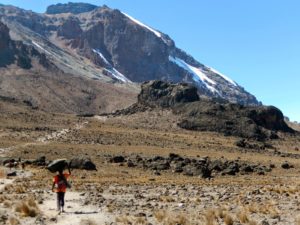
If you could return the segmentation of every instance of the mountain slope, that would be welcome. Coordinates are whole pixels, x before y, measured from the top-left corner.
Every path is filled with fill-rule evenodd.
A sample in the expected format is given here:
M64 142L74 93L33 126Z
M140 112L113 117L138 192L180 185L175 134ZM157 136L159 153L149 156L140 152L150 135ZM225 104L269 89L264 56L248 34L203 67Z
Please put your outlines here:
M200 63L180 49L176 47L174 42L169 36L146 25L118 10L111 9L106 6L86 8L75 4L61 4L57 10L48 14L39 14L10 6L0 6L0 18L10 29L13 37L27 43L46 55L53 64L66 73L110 83L123 83L141 82L156 79L190 83L196 86L201 97L220 98L242 104L259 105L260 103L254 97L233 81L215 70Z
M57 67L47 58L45 54L38 52L32 45L24 43L20 41L15 41L10 38L9 31L6 25L0 22L0 99L9 100L29 105L33 108L53 112L76 113L82 114L91 113L108 112L125 107L131 104L134 100L136 95L135 90L129 90L124 87L117 86L109 83L94 82L94 80L84 78L65 73Z

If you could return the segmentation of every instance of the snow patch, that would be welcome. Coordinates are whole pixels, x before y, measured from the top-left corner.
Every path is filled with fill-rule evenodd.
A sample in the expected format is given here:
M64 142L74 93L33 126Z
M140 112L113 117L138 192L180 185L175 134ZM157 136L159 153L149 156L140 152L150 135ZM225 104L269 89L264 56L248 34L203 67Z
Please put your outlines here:
M144 24L131 16L123 12L121 13L137 24L147 29L152 32L158 37L161 38L167 45L167 40L165 40L165 39L162 35L161 33L150 27Z
M115 78L124 82L125 83L132 82L116 69L114 68L111 69L104 69L107 71L111 73ZM111 65L108 61L100 51L96 49L92 49L94 53L98 54L104 61L106 64L111 66Z
M209 67L208 69L213 72L220 76L224 79L229 82L235 86L237 86L237 85L234 81L223 74L214 69Z
M117 79L122 81L126 83L131 82L129 79L124 76L124 75L114 68L110 69L104 69L109 72Z
M34 41L31 42L37 47L42 50L49 55L53 55L52 54L41 46L39 44Z
M92 49L94 53L98 54L103 60L106 64L110 64L108 61L100 51L96 49Z
M183 60L179 58L175 57L169 56L169 60L189 72L193 76L193 80L197 82L201 82L200 81L205 84L206 87L213 92L219 92L211 85L216 85L216 82L207 77L205 73L200 69L190 65Z

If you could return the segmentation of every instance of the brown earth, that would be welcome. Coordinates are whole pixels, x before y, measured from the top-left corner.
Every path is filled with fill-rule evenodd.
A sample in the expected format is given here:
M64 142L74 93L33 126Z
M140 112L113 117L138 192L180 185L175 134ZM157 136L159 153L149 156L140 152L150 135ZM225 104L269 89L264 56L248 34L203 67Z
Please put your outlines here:
M92 218L89 224L248 224L299 224L299 214L300 181L298 174L300 168L298 163L300 136L279 133L280 139L268 141L269 148L261 149L239 148L235 143L240 139L211 132L200 132L183 130L175 125L179 119L167 110L158 110L143 112L128 116L83 118L68 114L51 114L18 105L14 103L0 102L0 142L1 154L11 157L24 159L35 159L43 155L49 160L60 158L70 158L81 155L90 157L99 170L91 172L78 170L73 170L72 191L69 196L70 200L67 204L72 207L73 192L81 193L76 201L80 202L82 209L94 205L104 217L100 221ZM246 175L226 176L217 175L210 179L206 179L175 174L170 171L162 171L160 176L153 171L127 167L126 164L108 163L110 156L138 154L144 157L168 156L170 152L197 159L207 156L213 159L241 160L268 166L273 163L275 167L271 172L264 175L250 174ZM72 208L67 208L71 213L61 216L54 215L50 216L43 210L50 198L55 198L49 194L52 174L42 167L27 166L24 170L33 174L30 178L18 176L13 186L8 186L0 194L0 209L13 212L18 201L25 201L29 196L39 203L37 217L22 217L20 213L14 212L16 218L27 223L43 220L45 224L55 224L54 220L60 224L78 214L71 214ZM286 161L295 168L286 170L280 167ZM261 144L252 141L251 144ZM4 220L9 224L9 220Z

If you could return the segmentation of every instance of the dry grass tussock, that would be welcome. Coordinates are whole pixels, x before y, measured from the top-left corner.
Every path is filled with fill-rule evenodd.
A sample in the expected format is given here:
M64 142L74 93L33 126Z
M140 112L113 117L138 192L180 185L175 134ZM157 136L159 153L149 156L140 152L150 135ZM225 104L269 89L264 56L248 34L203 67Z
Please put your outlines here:
M4 179L6 176L6 174L3 168L0 168L0 179Z
M244 224L248 222L249 220L247 213L243 210L239 212L238 211L237 217L240 223Z
M84 219L80 221L80 225L98 225L94 220L88 219Z
M9 225L17 225L21 224L19 220L18 219L14 217L11 217L8 219Z
M300 225L300 215L296 217L295 221L295 225Z
M36 217L40 212L40 211L35 201L31 198L27 200L24 200L20 202L16 205L15 211L21 214L21 216L26 217Z
M163 210L159 210L159 211L154 212L154 218L156 222L155 224L166 225L179 225L177 224L184 225L190 225L194 224L189 220L187 214L179 213L170 213ZM131 216L120 216L115 219L117 224L137 224L144 225L149 224L147 217L142 217L144 216L139 217Z

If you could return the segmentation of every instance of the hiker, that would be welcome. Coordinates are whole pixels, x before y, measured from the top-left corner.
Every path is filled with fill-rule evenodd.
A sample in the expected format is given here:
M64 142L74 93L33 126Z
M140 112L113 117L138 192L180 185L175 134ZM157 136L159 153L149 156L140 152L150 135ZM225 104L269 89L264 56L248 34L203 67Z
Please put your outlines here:
M59 213L65 212L64 209L64 200L66 189L71 187L67 180L71 174L71 171L69 166L68 169L69 173L63 173L63 169L59 169L58 173L53 179L52 191L57 193L57 209Z

